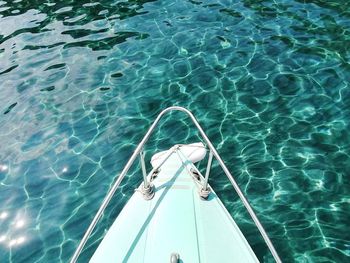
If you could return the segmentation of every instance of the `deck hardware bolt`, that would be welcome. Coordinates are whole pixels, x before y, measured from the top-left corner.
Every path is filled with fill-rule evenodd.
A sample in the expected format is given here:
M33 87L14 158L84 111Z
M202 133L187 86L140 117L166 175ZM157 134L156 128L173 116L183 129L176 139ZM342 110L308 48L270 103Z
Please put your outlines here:
M180 257L178 253L172 253L170 259L170 263L179 263L179 261Z

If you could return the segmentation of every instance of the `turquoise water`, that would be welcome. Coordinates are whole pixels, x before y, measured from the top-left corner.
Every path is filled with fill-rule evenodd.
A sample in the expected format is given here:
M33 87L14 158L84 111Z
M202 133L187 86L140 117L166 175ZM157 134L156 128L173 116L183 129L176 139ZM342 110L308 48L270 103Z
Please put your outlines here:
M1 262L68 262L105 195L152 121L161 110L172 105L185 106L195 114L247 196L285 262L350 262L349 218L350 214L350 85L350 2L330 0L280 1L247 0L235 1L106 1L71 0L59 1L9 1L0 1L0 256ZM261 261L272 262L271 256L231 187L216 165L213 170L210 182L241 228ZM141 174L139 167L135 165L110 205L82 255L81 262L86 262L117 214L140 182ZM147 161L153 151L166 148L175 143L198 141L197 135L179 112L164 121L147 146Z

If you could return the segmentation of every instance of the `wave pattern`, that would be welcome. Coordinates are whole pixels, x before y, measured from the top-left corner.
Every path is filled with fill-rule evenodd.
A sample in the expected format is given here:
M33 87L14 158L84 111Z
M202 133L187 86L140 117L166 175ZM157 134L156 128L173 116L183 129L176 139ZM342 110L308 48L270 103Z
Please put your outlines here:
M350 64L350 3L334 0L280 1L246 0L161 1L133 0L126 1L104 0L97 2L86 0L45 1L3 0L0 5L0 171L0 262L67 262L71 256L106 193L156 115L167 106L180 105L189 108L198 118L252 204L280 254L285 262L346 262L350 260L349 234L350 172ZM222 199L262 262L272 262L272 258L239 200L220 170L214 165L210 183ZM81 261L85 263L141 179L139 166L135 165L123 183L82 254ZM147 161L153 152L180 142L198 140L198 136L177 113L160 127L147 146Z

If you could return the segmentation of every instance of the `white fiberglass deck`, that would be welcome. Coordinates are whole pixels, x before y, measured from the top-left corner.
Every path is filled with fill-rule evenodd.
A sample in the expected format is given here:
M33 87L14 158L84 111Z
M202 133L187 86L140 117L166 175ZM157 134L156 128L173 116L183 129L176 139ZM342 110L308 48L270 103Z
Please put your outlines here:
M157 178L152 182L156 187L154 199L148 201L144 200L141 193L137 192L133 195L113 224L90 261L96 263L120 262L143 263L158 263L170 262L171 253L178 253L182 263L207 263L258 262L257 258L237 226L217 196L212 192L207 200L202 200L199 196L198 187L177 154L173 153L163 165Z

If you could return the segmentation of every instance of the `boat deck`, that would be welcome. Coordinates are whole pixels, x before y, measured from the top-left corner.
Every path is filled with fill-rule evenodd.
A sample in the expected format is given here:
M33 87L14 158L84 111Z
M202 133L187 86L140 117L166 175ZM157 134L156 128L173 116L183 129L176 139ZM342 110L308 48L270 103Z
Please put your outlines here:
M178 253L182 263L192 263L259 262L254 253L236 224L214 192L210 194L208 200L202 200L197 192L199 188L189 172L177 154L173 153L163 165L156 179L152 182L155 186L155 197L147 202L139 192L135 192L113 224L93 256L89 262L107 263L111 262L160 263L169 262L172 253Z

